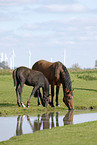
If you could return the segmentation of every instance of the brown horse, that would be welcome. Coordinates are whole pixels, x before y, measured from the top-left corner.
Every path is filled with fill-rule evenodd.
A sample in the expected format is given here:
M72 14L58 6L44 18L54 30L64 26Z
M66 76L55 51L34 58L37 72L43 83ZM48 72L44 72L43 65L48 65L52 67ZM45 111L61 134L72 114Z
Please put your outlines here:
M59 61L54 63L49 62L44 60L41 60L37 62L32 66L33 71L34 70L41 71L45 76L48 80L51 85L51 95L52 97L51 102L51 106L54 107L53 101L54 93L54 85L56 85L56 106L59 106L58 99L59 90L61 83L63 86L63 90L64 94L63 101L69 109L69 110L74 109L73 100L73 95L71 85L71 81L70 76L66 67L60 62Z
M37 71L24 67L20 67L16 69L13 72L13 76L14 84L16 87L17 103L20 108L20 106L25 107L24 103L23 105L22 96L22 89L24 85L25 84L29 86L33 86L34 87L31 93L29 100L27 102L27 107L29 107L29 103L31 99L34 95L37 90L38 96L39 97L40 97L42 104L45 107L47 107L49 102L49 83L47 79L43 74L42 72ZM43 93L43 98L41 97L40 88L41 87L42 87ZM19 101L19 94L20 96L20 102ZM20 103L21 102L21 105Z

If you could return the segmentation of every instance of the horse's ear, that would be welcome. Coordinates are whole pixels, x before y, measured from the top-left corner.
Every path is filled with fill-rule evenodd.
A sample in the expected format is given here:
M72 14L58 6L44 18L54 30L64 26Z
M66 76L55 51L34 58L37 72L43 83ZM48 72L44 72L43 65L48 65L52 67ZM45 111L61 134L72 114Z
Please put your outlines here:
M70 90L67 90L67 87L65 90L67 95L68 94L69 94L74 91L74 89Z

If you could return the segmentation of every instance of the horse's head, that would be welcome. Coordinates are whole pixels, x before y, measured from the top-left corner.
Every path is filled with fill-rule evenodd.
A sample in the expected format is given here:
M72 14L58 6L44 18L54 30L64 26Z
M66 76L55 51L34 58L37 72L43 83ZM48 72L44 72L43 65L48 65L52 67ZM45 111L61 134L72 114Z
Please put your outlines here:
M69 90L65 89L64 98L63 96L63 101L69 109L69 110L73 110L74 109L73 100L73 93L72 95L73 90Z

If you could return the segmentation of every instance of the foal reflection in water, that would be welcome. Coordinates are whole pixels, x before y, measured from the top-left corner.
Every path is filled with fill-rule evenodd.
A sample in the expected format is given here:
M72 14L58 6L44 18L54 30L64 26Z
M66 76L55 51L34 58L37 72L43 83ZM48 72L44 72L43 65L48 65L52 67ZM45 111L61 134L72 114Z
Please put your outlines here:
M19 115L17 119L17 123L16 132L16 136L19 136L23 134L22 129L23 117L24 119L25 115Z
M33 124L33 121L32 123L30 118L31 117L27 116L27 119L29 123L32 130L32 132L39 131L37 130L49 129L51 128L60 126L59 119L59 114L60 113L56 112L56 120L54 117L54 112L49 112L51 113L44 113L41 117L39 114L36 120L35 119ZM73 122L74 110L71 110L70 112L69 110L63 119L63 124L66 125L73 124ZM18 136L22 134L23 134L22 126L23 122L23 120L25 116L24 115L22 116L18 116L17 121L16 135Z

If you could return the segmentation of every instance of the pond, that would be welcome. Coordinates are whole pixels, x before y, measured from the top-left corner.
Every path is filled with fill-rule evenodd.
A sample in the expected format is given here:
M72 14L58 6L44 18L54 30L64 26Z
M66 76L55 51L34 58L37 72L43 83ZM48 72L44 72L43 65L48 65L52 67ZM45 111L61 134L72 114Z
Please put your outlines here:
M64 114L65 115L60 115L60 113L56 112L52 112L41 114L43 115L38 114L37 116L27 116L23 115L7 117L0 117L0 142L3 141L7 140L12 137L15 136L19 136L23 134L33 133L38 130L48 129L48 128L50 129L54 127L61 126L63 126L71 124L76 124L91 121L97 121L97 113L83 113L82 111L80 115L80 113L74 114L76 112L72 111L69 111Z

